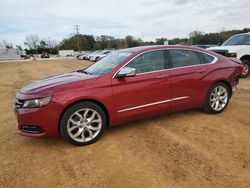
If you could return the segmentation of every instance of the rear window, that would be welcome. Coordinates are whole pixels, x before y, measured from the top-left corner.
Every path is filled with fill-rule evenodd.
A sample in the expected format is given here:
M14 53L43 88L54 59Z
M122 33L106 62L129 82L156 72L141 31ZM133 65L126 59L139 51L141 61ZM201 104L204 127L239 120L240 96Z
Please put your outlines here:
M201 58L201 64L208 64L213 62L214 58L213 56L206 54L198 52Z

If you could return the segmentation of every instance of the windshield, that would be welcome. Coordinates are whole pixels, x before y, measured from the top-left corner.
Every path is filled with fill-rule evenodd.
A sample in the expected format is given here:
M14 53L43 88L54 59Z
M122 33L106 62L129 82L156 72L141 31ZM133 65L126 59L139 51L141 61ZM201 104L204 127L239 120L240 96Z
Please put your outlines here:
M243 35L237 35L233 36L226 41L223 45L223 46L236 45L250 45L250 34L245 34Z
M85 73L93 75L103 75L109 72L115 68L118 65L122 62L133 53L125 52L118 51L113 53L112 53L84 70Z

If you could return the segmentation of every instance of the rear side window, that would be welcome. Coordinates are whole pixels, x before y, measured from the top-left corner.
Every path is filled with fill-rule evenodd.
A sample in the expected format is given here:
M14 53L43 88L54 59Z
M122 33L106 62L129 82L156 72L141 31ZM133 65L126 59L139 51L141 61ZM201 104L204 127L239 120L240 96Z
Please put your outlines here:
M136 69L136 73L142 73L156 71L165 69L164 51L160 50L156 50L158 51L151 51L140 55L133 60L125 66L128 67L134 68Z
M195 65L199 65L200 63L200 59L199 54L194 51L189 50L175 49L170 49L169 51L172 62L172 64L173 68L182 67L190 66Z
M214 57L210 55L202 53L196 52L199 53L201 60L201 64L205 64L212 63L214 59Z

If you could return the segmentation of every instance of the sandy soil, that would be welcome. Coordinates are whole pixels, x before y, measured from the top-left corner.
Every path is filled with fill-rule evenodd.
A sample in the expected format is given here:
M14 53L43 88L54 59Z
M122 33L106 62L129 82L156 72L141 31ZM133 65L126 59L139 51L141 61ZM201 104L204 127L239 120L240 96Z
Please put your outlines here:
M59 73L75 70L88 65L88 62L71 59L64 60L53 60L29 62L0 63L0 70L1 79L0 84L0 163L0 187L82 187L250 187L250 78L241 80L239 88L232 98L228 107L224 113L217 115L209 115L197 110L190 110L154 118L149 120L144 120L109 129L97 143L84 147L76 147L65 142L60 138L45 138L41 139L22 137L16 134L16 122L13 110L13 105L16 91L33 80Z

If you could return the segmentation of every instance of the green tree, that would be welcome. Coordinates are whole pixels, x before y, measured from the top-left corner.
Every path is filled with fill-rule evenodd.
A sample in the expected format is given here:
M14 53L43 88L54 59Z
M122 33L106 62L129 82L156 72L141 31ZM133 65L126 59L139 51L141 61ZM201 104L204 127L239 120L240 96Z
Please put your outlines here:
M163 45L165 40L166 41L169 39L165 38L157 38L156 40L156 44L159 45Z
M130 47L135 47L140 45L140 42L133 37L134 36L128 35L125 37L125 46Z

